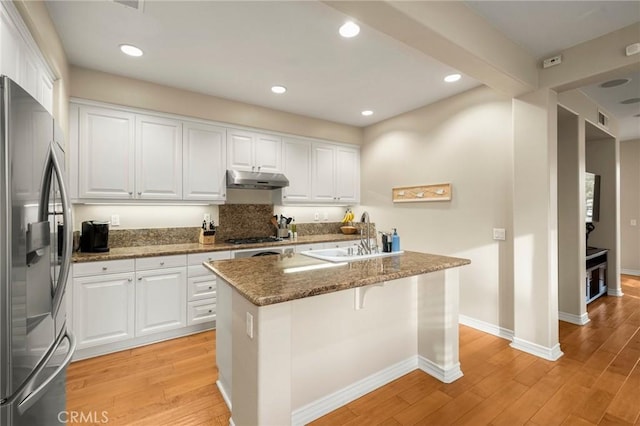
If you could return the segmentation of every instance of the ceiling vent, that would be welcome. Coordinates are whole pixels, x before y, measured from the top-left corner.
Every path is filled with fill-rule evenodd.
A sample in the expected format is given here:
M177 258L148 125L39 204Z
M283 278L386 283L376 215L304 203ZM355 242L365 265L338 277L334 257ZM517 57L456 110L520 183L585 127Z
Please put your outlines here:
M124 6L133 9L137 10L141 12L143 11L144 0L112 0L113 2Z
M605 114L602 111L598 110L598 124L607 129L609 128L609 117Z

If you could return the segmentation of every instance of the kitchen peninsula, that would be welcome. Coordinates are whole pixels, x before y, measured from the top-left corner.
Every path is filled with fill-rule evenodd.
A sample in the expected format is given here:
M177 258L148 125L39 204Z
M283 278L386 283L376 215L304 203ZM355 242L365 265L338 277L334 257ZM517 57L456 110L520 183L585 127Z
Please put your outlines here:
M458 359L458 267L471 263L466 259L412 252L399 255L347 263L329 263L298 254L287 254L235 260L206 262L205 266L218 276L217 297L218 308L216 353L219 372L218 385L232 412L231 422L235 425L299 425L307 423L392 380L418 368L446 383L452 382L462 376Z

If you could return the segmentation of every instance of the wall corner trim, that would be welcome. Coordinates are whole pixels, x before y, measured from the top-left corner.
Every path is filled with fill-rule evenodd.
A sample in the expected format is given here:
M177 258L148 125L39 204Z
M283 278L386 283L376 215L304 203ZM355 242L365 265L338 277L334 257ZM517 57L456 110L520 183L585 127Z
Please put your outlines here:
M563 353L560 349L560 345L559 343L551 347L547 347L515 337L514 336L513 342L509 345L513 348L533 355L550 361L555 361L562 357Z

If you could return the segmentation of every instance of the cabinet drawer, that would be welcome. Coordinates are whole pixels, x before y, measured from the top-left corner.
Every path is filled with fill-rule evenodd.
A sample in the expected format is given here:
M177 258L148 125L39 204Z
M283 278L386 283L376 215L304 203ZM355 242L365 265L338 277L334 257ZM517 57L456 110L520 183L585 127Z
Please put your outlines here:
M216 281L215 277L199 276L201 277L196 277L188 278L188 300L191 301L211 298L216 296Z
M75 277L107 274L129 272L134 272L134 259L124 259L122 260L118 260L94 262L73 263L73 276Z
M187 267L187 276L190 277L207 276L211 278L209 279L216 279L216 277L211 270L210 270L201 264L199 265L191 265Z
M206 299L204 300L196 301L188 303L188 315L187 324L191 325L213 321L216 319L216 299Z
M135 260L135 264L136 270L141 270L158 269L174 267L185 266L187 260L186 255L175 255L173 256L163 256L143 258L139 258Z
M203 262L215 260L223 260L230 259L231 255L230 251L219 251L221 252L216 252L196 253L188 255L188 265L201 265Z

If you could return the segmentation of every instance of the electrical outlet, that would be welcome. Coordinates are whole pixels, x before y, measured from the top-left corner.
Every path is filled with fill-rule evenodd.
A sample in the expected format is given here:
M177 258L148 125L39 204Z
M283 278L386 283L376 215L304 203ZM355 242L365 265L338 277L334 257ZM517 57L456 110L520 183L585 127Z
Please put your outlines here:
M327 212L324 212L323 215L323 219L324 221L328 221L329 220L329 216Z
M203 218L203 220L207 222L207 223L210 222L211 218L211 215L208 213L204 213Z
M246 332L250 339L253 339L253 316L250 312L246 312Z
M320 219L320 214L317 212L315 212L314 215L314 221L319 221Z
M114 213L111 217L110 225L113 226L120 226L120 219L119 215L115 214Z
M506 230L502 228L494 228L493 231L493 239L495 240L499 240L504 241L506 238Z

